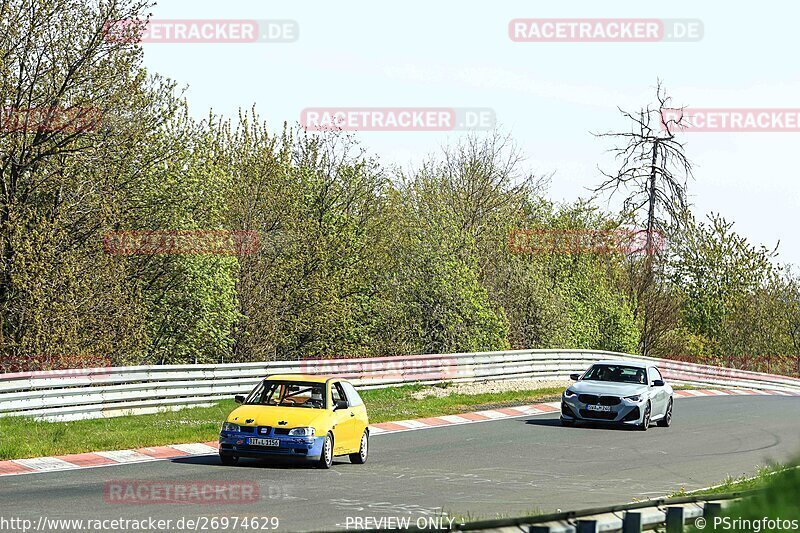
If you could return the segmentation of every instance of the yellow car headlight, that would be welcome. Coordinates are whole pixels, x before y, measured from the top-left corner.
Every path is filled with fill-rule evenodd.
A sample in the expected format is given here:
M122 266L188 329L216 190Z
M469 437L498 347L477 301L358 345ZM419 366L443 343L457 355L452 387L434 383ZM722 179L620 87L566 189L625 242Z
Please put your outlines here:
M222 431L229 432L238 432L241 430L239 425L233 423L227 422L225 422L222 426Z
M289 435L292 436L315 437L315 429L312 427L300 427L298 428L294 428L289 431Z

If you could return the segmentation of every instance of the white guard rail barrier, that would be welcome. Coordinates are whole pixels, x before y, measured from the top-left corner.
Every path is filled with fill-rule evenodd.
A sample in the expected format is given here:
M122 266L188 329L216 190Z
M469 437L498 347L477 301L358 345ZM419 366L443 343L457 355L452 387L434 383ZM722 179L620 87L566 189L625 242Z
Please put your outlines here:
M792 391L800 391L800 379L788 377L609 352L582 350L518 350L511 351L352 359L283 361L257 363L178 365L100 368L11 374L0 374L0 416L26 416L49 420L71 420L151 413L167 409L207 405L248 392L266 375L293 373L334 375L348 378L359 388L379 388L412 383L461 382L528 378L545 379L568 379L569 374L583 372L594 362L604 359L644 360L653 361L661 370L667 380L692 385Z

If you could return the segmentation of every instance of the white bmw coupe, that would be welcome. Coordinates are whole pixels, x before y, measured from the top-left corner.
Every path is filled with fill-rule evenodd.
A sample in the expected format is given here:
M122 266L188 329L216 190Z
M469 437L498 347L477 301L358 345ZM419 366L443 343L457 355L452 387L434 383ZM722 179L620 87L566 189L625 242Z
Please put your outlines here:
M608 423L633 426L645 432L653 421L665 428L671 424L673 409L673 388L666 384L658 368L648 362L618 361L603 361L592 365L583 375L573 373L570 377L577 382L567 388L562 397L561 421L564 426L571 426L580 421Z

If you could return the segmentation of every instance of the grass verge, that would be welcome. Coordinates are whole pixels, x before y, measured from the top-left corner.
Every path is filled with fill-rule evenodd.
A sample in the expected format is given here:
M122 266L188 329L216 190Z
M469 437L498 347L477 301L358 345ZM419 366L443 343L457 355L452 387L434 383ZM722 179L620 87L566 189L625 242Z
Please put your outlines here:
M46 422L17 417L0 418L0 460L62 455L94 451L136 448L161 445L212 441L218 439L220 425L236 405L231 399L206 408L201 407L144 415L65 422ZM480 394L452 394L440 397L415 398L414 394L422 390L423 386L406 386L397 388L362 391L362 396L367 406L371 423L462 413L471 411L557 400L562 392L561 388L552 388Z
M683 489L672 494L671 497L694 496L701 496L719 494L724 494L762 489L767 486L774 477L792 467L788 467L781 465L774 465L759 468L758 473L754 476L748 476L744 475L739 477L728 476L723 482L715 486L695 491L688 492Z
M707 530L746 532L773 531L796 531L800 526L800 507L797 500L800 495L800 468L794 467L775 472L757 476L756 486L747 485L746 488L761 489L754 495L743 499L726 508L720 517L715 518L702 529L695 527L687 529L694 532ZM733 490L738 490L742 487L738 485Z

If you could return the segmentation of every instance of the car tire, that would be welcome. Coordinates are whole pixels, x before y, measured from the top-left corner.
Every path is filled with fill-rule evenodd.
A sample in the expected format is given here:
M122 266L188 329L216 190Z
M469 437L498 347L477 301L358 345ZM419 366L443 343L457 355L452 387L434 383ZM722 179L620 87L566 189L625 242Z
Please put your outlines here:
M660 427L670 427L672 418L673 405L673 401L674 400L670 399L668 404L667 409L663 418L656 423Z
M369 434L367 430L365 430L362 435L359 452L358 453L350 454L349 457L352 463L357 464L363 464L367 461L368 457L369 449Z
M569 420L561 417L560 422L561 420L561 425L565 427L574 427L575 425L575 421L573 420Z
M648 403L644 413L643 420L641 424L637 427L641 431L645 431L649 428L652 409L651 408L651 404L648 400Z
M219 454L222 465L227 466L235 466L239 463L239 458L238 456L219 453Z
M324 469L330 469L333 463L333 438L330 432L326 436L323 445L318 464L318 467Z

